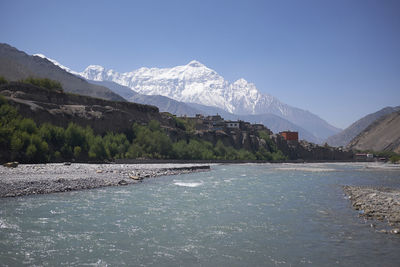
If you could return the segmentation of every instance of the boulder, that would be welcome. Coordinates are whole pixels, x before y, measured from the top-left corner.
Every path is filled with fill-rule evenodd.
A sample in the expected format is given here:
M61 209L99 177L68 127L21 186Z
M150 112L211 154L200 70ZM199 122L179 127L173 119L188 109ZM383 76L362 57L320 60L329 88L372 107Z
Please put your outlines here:
M127 181L123 180L120 180L118 183L118 185L128 185Z

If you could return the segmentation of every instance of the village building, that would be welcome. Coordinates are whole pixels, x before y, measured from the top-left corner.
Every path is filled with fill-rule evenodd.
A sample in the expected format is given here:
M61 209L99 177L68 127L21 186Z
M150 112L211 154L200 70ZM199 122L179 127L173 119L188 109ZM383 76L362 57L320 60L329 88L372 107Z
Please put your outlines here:
M298 132L286 131L284 131L279 133L286 141L297 141L299 140L298 136Z
M232 128L239 129L240 127L240 121L226 121L225 124L227 128Z
M354 155L354 159L357 161L373 161L374 159L374 155L370 153L357 153Z

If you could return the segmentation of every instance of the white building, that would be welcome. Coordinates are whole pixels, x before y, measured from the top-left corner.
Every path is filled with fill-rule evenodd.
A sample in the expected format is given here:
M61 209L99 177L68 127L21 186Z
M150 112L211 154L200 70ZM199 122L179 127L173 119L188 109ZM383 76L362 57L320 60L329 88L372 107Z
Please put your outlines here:
M226 121L226 127L229 128L235 128L239 129L240 128L240 124L239 121Z

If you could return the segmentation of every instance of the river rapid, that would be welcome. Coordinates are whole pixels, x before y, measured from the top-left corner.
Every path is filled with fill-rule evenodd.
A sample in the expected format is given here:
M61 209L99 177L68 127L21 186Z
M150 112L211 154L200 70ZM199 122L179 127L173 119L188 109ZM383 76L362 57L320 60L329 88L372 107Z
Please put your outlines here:
M371 221L359 217L343 191L342 185L400 187L400 170L397 166L371 163L317 163L311 164L257 164L213 165L211 171L146 179L139 184L51 194L0 199L0 266L34 265L39 266L115 266L121 265L140 266L371 266L397 266L400 262L400 235L383 234L370 227ZM373 222L382 228L386 227L385 222Z

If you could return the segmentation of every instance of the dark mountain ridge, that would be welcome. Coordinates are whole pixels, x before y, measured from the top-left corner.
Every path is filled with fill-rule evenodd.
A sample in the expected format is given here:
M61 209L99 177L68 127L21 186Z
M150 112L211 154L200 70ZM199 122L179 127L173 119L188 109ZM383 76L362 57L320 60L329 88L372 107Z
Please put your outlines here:
M143 123L147 123L151 120L156 120L168 125L168 121L163 119L157 107L127 102L103 100L103 99L51 90L29 84L17 82L0 85L0 93L5 96L10 104L16 108L22 116L33 119L37 124L50 123L57 126L67 127L70 122L75 123L84 127L89 126L98 134L103 134L107 132L124 132L130 129L134 122Z
M0 43L0 76L1 76L10 81L18 81L29 77L44 78L48 78L60 82L64 90L68 92L116 101L126 101L124 98L105 87L88 83L85 79L76 76L62 69L46 59L35 56L31 56L7 44Z
M361 150L363 151L368 150L379 152L384 151L400 153L400 109L391 113L381 117L372 123L359 134L349 143L348 147L352 149Z
M386 107L376 112L369 114L355 122L341 132L328 138L326 141L329 145L334 146L345 146L349 144L352 140L370 125L375 121L383 117L396 111L400 110L400 106L395 107Z

